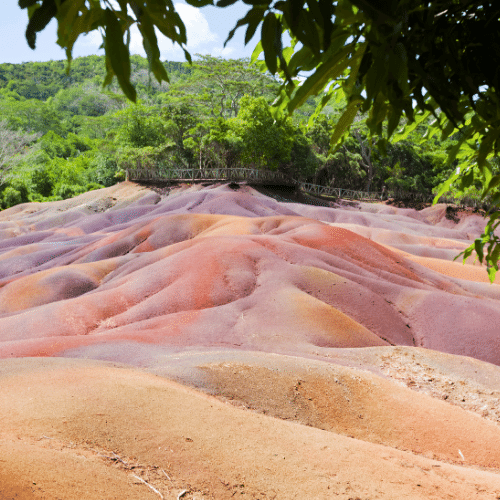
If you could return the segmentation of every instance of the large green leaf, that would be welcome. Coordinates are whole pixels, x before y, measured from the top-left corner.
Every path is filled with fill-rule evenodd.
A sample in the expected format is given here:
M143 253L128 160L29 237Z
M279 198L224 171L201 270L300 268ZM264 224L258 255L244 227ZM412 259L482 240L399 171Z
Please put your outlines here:
M275 14L271 12L266 14L263 22L261 36L262 46L264 51L264 55L267 68L271 74L275 74L277 70L277 63L278 53L276 43L275 44L278 28L278 21Z
M88 9L85 5L85 0L77 0L72 2L64 2L59 9L57 14L58 24L58 38L57 42L61 47L66 48L67 59L70 62L72 58L72 49L78 37L82 34L90 32L98 26L104 24L104 11L99 8Z
M182 45L187 43L187 38L186 29L178 13L173 8L165 9L165 7L157 6L150 6L148 12L153 23L162 34L174 42L182 46Z
M485 189L483 192L482 198L486 197L487 194L493 189L500 185L500 175L494 175L486 185L485 183Z
M232 5L238 1L239 0L218 0L216 4L217 7L226 7Z
M300 71L308 71L313 70L316 66L312 52L309 48L302 46L298 51L294 52L292 56L289 61L288 66L289 70L292 74L296 74Z
M158 81L158 82L165 81L169 81L168 75L163 65L160 61L160 53L158 46L156 34L151 20L145 12L141 17L138 27L143 37L143 45L147 55L149 66Z
M187 1L185 2L194 7L200 8L208 5L212 5L214 4L213 0L185 0Z
M483 249L483 244L481 239L476 239L474 243L474 247L477 254L480 262L482 263L484 258Z
M459 176L460 175L456 173L453 175L439 186L439 189L433 201L433 204L436 204L441 196L446 193L450 190L452 184L456 181Z
M48 24L57 14L57 8L54 0L44 0L40 7L35 10L30 17L26 31L26 39L30 48L35 49L36 41L36 34L44 29ZM32 3L30 7L35 6Z
M251 56L250 63L250 64L254 64L257 60L260 54L262 53L263 49L261 41L259 41L253 51Z
M108 9L105 12L105 19L106 23L105 30L105 41L106 57L125 95L132 101L136 102L136 93L135 89L130 82L130 76L131 72L129 51L123 40L123 36L122 27L117 18L115 13Z
M471 186L474 180L474 170L471 168L468 174L467 174L461 178L460 182L460 186L462 190Z
M496 273L498 269L498 266L489 266L487 270L490 282L491 283L493 283L495 280ZM498 261L498 254L496 257Z
M353 122L356 115L357 115L361 101L360 99L356 99L351 101L348 105L339 119L331 137L330 144L330 149L336 146L340 139L348 129Z
M24 9L33 6L39 0L19 0L18 3L19 7L22 9Z
M244 17L238 20L238 21L234 27L229 33L227 38L224 43L225 46L233 37L237 29L245 25L248 25L245 40L249 37L248 41L252 38L258 26L263 19L266 11L268 7L260 5L255 7L248 11ZM245 44L249 42L245 41Z
M349 65L350 61L346 56L350 54L354 47L350 44L333 60L323 64L317 68L315 72L305 80L301 86L297 90L294 96L291 100L288 106L290 112L299 107L311 96L316 95L331 81L339 77Z

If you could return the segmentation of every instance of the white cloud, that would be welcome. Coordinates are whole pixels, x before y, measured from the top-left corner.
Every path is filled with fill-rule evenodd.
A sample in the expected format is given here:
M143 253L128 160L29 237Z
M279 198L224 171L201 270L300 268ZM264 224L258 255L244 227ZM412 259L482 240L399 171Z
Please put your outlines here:
M95 47L96 50L102 43L102 36L101 34L97 29L86 34L81 35L78 39L79 43L82 45L89 47Z
M188 43L188 48L198 48L210 43L215 44L220 44L219 38L216 34L211 32L208 22L199 9L186 4L176 3L175 7L186 27Z
M187 49L193 57L195 53L211 54L216 56L229 57L235 50L228 47L224 48L220 37L215 33L211 31L208 21L199 9L186 4L176 3L175 8L182 20L186 28L187 36ZM87 35L81 36L78 41L75 47L75 56L88 53L98 53L98 48L102 42L101 34L97 31L93 31ZM161 57L161 59L180 60L185 60L184 53L178 44L174 44L166 37L156 30ZM130 31L130 52L133 54L138 54L144 57L146 56L143 46L142 37L136 25L133 25Z
M176 3L175 8L183 22L186 28L187 38L187 49L192 55L197 52L204 53L210 53L215 52L216 48L220 47L219 52L223 53L222 44L218 35L211 31L208 22L199 9L186 4ZM156 30L161 57L161 59L184 59L184 53L178 44L173 44L171 41ZM142 43L142 38L135 24L131 29L131 39L130 48L131 52L140 55L145 56L145 52Z
M225 47L221 46L219 47L215 47L210 53L211 56L218 57L229 58L235 53L235 49L231 47Z

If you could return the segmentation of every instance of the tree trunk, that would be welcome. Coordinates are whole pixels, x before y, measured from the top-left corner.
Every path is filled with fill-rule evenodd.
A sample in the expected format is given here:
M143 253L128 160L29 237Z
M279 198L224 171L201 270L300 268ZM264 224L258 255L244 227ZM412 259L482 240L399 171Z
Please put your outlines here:
M365 187L365 191L370 192L371 183L372 183L374 175L374 167L371 159L372 145L371 140L368 139L364 140L360 133L358 129L353 132L353 136L357 139L360 146L361 152L361 156L364 161L360 164L367 172L367 178Z

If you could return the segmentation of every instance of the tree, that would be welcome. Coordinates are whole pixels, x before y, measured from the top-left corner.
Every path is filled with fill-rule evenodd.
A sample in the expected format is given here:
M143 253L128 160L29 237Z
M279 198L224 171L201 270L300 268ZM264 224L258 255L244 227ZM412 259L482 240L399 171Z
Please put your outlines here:
M151 109L139 104L136 106L126 108L115 113L114 117L119 119L121 123L116 135L115 143L138 148L151 146L153 147L161 145L165 141L164 132L164 124L160 117Z
M331 147L341 143L359 111L370 114L367 123L371 134L380 136L379 146L383 149L399 127L402 118L406 119L406 133L431 114L436 118L431 128L445 139L459 130L460 135L456 146L449 150L448 162L459 160L458 168L437 194L435 201L455 183L463 190L479 179L483 187L483 198L500 185L500 175L493 175L491 162L500 152L500 112L498 59L500 55L499 27L500 5L492 0L311 0L260 0L256 2L248 0L249 10L228 35L228 41L238 28L246 26L245 43L249 41L261 25L261 39L253 55L254 61L263 52L265 66L272 75L277 74L283 79L274 115L290 113L316 95L322 96L317 112L339 93L346 98L346 106L332 134ZM185 50L186 30L171 0L116 0L119 7L116 11L112 3L99 0L19 0L19 6L28 9L29 20L26 35L29 45L34 47L37 34L55 17L58 23L58 43L67 50L68 60L78 35L94 30L102 30L107 63L107 75L104 83L109 84L115 74L125 94L135 101L135 90L130 81L131 72L127 36L132 25L136 24L143 37L150 68L158 80L169 80L161 61L154 27ZM466 258L474 249L482 262L484 245L488 245L486 259L493 282L500 254L500 240L493 232L500 224L500 212L490 214L484 234L464 253ZM187 0L196 7L214 4L214 0ZM223 8L233 4L238 0L217 0L216 5ZM283 47L283 31L291 37L290 47ZM492 199L495 204L500 204L500 192L495 190ZM303 82L297 78L302 72L310 72Z
M239 110L239 102L243 95L249 95L253 97L264 95L273 96L277 90L278 84L273 78L260 72L254 65L250 65L250 59L226 60L220 57L214 57L206 55L196 54L199 59L192 64L195 70L193 86L197 89L199 98L208 104L212 116L218 115L222 117L236 117Z
M4 120L0 124L0 185L2 185L8 175L8 171L12 168L14 164L22 155L27 153L29 146L37 140L40 134L31 134L10 130Z
M374 167L372 159L372 152L374 144L374 139L370 137L368 138L364 137L361 132L357 127L352 133L353 137L358 141L360 152L360 158L359 162L360 164L366 172L366 183L364 189L365 191L369 192L373 180L374 174Z
M241 159L243 164L255 168L263 168L275 170L281 165L289 163L291 158L294 131L289 119L274 120L269 106L263 97L254 98L249 96L244 96L240 102L240 108L237 118L230 121L230 126L234 134L240 138L242 142Z

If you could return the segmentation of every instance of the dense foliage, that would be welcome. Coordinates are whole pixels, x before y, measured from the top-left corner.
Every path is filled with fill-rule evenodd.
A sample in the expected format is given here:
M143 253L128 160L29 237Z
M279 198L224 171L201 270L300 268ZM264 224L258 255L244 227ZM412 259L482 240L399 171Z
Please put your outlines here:
M201 55L193 65L165 62L172 78L169 84L158 85L147 75L147 60L132 55L132 83L140 100L133 105L111 85L103 89L98 83L104 72L104 57L92 56L73 60L71 78L65 77L63 62L12 64L0 64L0 110L3 120L0 124L0 200L4 208L20 202L62 199L101 186L108 186L124 178L124 170L135 166L169 168L180 166L192 168L247 167L279 170L299 180L361 190L381 191L383 187L430 195L447 171L445 149L452 141L441 144L434 138L423 146L419 144L426 129L423 125L404 141L388 146L389 156L383 156L368 133L365 118L360 116L351 134L339 151L330 152L330 137L344 106L342 102L327 106L310 127L306 129L306 123L317 103L314 99L296 116L275 119L270 105L280 84L272 77L249 66L249 60L226 60Z
M91 56L72 61L72 79L63 78L63 64L54 62L0 65L0 111L5 120L0 124L3 185L3 207L26 200L28 196L13 196L12 190L27 192L32 200L55 199L74 195L86 190L91 183L107 186L124 177L124 169L137 166L169 168L177 166L207 168L245 166L257 168L279 169L297 179L348 188L381 191L383 185L412 192L430 194L446 171L444 149L447 145L433 139L434 149L417 145L426 129L423 125L413 133L414 141L410 139L389 146L389 155L384 157L368 134L366 120L361 117L339 151L330 153L330 136L342 111L343 102L328 107L307 130L305 123L314 110L315 102L293 118L274 118L270 104L280 83L269 75L257 71L244 60L224 60L202 55L192 67L179 63L164 63L171 73L171 83L159 86L147 78L147 62L138 56L133 56L133 85L141 99L136 105L130 103L111 86L103 89L96 82L103 73L104 57ZM43 81L44 98L23 86L31 77L37 86ZM23 146L18 150L11 149L14 144ZM19 188L23 182L27 190Z

